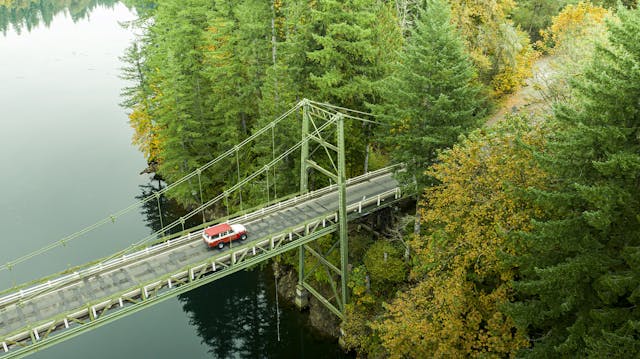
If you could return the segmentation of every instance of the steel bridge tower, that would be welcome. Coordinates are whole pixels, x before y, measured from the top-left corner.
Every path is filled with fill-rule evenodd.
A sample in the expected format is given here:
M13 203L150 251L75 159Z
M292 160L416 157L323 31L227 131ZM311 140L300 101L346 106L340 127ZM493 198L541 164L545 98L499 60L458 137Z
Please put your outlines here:
M348 286L348 240L347 229L346 172L344 122L344 115L338 112L324 115L330 123L335 124L335 145L325 138L318 131L310 132L311 125L317 130L318 128L310 112L315 110L310 106L309 101L305 99L302 108L302 139L300 169L300 193L305 195L309 190L309 171L313 169L328 177L332 181L337 184L338 196L338 240L326 254L319 253L306 244L299 247L298 283L296 287L295 303L301 310L308 305L308 293L312 294L330 310L343 320L345 306L349 299ZM331 274L329 276L330 283L337 306L332 303L307 281L312 272L305 269L305 257L309 252L326 269L327 273L333 273L339 277L339 287ZM332 170L326 169L310 158L309 143L315 143L324 149L329 161L332 165ZM340 256L340 266L336 267L326 258L338 245ZM334 156L337 157L337 166L333 160Z

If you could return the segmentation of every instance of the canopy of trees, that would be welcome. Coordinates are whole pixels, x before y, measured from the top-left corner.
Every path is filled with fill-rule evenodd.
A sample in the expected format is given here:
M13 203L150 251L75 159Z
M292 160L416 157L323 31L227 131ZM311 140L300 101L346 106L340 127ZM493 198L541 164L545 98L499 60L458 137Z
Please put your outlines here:
M372 156L380 164L404 162L403 183L415 189L419 199L413 228L406 220L390 239L363 241L352 258L351 284L353 295L343 327L347 346L371 357L632 357L640 351L640 313L638 309L640 274L640 154L638 127L640 119L640 12L634 2L595 1L591 2L531 0L476 1L464 0L363 0L271 1L140 0L128 2L140 9L140 19L134 23L141 35L124 56L127 65L122 74L134 84L123 91L123 104L129 109L135 142L166 181L174 181L244 139L304 97L378 115L376 124L348 123L348 176L366 171ZM551 56L557 76L543 88L554 110L537 117L517 116L493 128L482 127L484 118L500 97L521 87L537 56ZM284 149L301 134L297 124L291 123L238 159L248 164L244 171L262 167L276 149ZM231 166L219 166L198 184L207 196L220 192L239 176ZM280 177L273 190L278 193L296 187L299 159L287 158L278 172L294 174ZM192 183L175 197L184 205L200 201Z

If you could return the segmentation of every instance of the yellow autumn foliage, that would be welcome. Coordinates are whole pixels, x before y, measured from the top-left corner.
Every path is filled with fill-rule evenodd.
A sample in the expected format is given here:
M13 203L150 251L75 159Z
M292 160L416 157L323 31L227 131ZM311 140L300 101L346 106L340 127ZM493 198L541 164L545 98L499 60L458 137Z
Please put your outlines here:
M440 161L428 171L440 184L426 191L422 207L423 227L427 232L411 242L415 263L411 276L419 283L386 306L387 316L373 325L391 358L416 357L435 358L490 357L513 357L518 350L528 345L526 334L517 328L511 318L499 309L511 299L512 291L510 283L516 273L503 258L515 254L516 247L509 239L511 233L530 230L532 216L541 214L539 208L518 194L518 189L531 187L544 188L547 177L536 164L530 151L523 144L539 148L543 146L542 131L529 125L522 119L511 119L488 132L480 129L439 157Z
M150 117L146 107L142 104L137 104L129 116L129 122L134 131L132 139L132 143L138 146L138 147L143 153L148 163L157 162L160 160L161 142L159 138L159 130Z
M514 0L497 0L493 1L477 0L451 0L452 21L457 27L466 43L467 50L478 71L480 79L487 85L491 85L495 96L499 97L504 94L513 92L518 89L531 74L531 66L536 57L536 53L529 44L528 37L514 26L509 18L509 14L516 5Z
M540 31L542 38L536 45L541 49L547 52L553 52L553 48L560 48L564 42L579 37L590 36L589 30L595 24L603 24L606 18L611 15L610 11L602 7L593 5L588 2L581 2L574 5L568 5L556 16L552 19L552 24L549 28Z

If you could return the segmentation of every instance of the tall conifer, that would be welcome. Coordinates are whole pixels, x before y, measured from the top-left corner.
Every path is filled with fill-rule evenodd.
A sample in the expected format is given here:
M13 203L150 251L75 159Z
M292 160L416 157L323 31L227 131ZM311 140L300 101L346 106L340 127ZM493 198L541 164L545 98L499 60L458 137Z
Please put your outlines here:
M562 356L631 358L640 351L640 215L640 82L640 10L622 10L618 11L621 20L609 22L610 46L598 46L593 62L587 67L584 77L575 82L576 105L557 107L555 114L564 129L551 138L548 154L539 156L548 173L556 174L555 191L535 193L547 209L545 219L541 219L534 234L523 237L523 244L531 251L516 264L521 270L521 280L515 283L521 297L511 308L514 318L529 331L533 346L523 354L533 357L557 357Z
M405 184L417 179L418 191L429 183L428 177L424 174L425 170L436 158L438 150L452 146L460 135L476 125L482 113L482 103L481 88L476 81L476 74L459 35L450 21L450 11L446 2L441 0L428 0L419 12L409 38L392 75L383 82L384 105L374 107L388 125L381 133L389 147L393 162L406 164L408 177Z
M384 67L378 60L376 32L372 29L376 26L378 11L382 5L379 1L363 0L349 0L345 1L329 0L316 1L311 14L311 21L307 29L311 38L306 55L311 64L308 78L313 99L357 110L366 111L366 104L379 102L375 82L385 76ZM364 165L365 148L368 141L365 126L361 123L350 121L346 123L345 131L349 134L347 138L347 168L350 176L361 173Z

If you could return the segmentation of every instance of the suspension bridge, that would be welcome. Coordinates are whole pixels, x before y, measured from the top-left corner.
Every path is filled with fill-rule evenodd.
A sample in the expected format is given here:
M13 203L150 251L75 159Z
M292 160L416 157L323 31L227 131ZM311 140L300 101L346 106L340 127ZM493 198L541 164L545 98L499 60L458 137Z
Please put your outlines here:
M187 214L165 225L151 235L133 243L127 248L107 257L0 292L0 358L20 357L63 341L235 272L251 267L277 255L294 250L298 252L299 264L296 302L303 307L310 293L341 319L348 299L348 251L347 230L348 222L393 205L404 197L393 175L394 167L384 168L346 179L344 121L371 121L362 113L304 99L287 112L233 148L202 166L180 180L93 225L1 266L0 271L17 270L19 265L73 241L91 238L91 233L99 227L113 225L121 217L162 196L168 196L180 186L192 186L198 180L201 204ZM202 241L202 230L219 222L238 223L246 227L249 238L240 242L232 242L225 250L209 249ZM235 162L238 167L236 183L205 202L201 183L208 170L225 161ZM242 209L242 189L265 184L266 203L251 209L230 213L226 217L205 221L205 210L229 206L230 198L235 198ZM259 138L270 134L272 138L271 160L261 168L241 177L239 152L254 145ZM280 197L276 196L276 166L299 152L300 184L299 191ZM277 154L274 140L277 126L290 118L300 123L299 141ZM313 273L319 270L324 271L329 279L329 289L321 289L314 284ZM324 251L312 245L316 239L327 236L334 238L334 245ZM325 187L309 190L309 177L323 175ZM187 220L202 215L203 223L191 228L184 228ZM182 229L173 235L165 235L173 229ZM314 258L311 266L306 258ZM160 219L164 216L159 205Z

